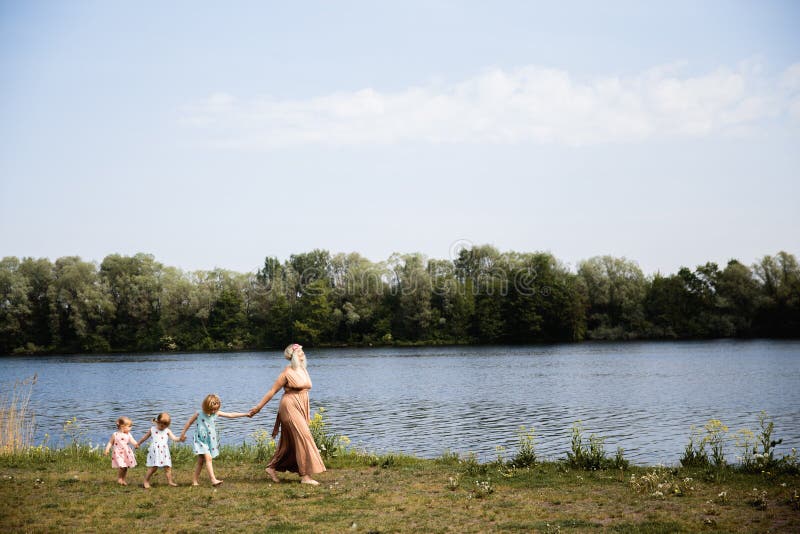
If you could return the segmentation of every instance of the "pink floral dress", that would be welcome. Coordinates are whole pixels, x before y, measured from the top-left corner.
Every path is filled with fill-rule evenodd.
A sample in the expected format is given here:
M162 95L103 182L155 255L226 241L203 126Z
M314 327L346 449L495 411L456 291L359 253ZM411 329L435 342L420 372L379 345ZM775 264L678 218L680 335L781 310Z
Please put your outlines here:
M129 433L115 432L113 435L113 443L111 452L112 458L112 468L128 468L135 467L137 464L133 450L130 447L129 443L132 438Z

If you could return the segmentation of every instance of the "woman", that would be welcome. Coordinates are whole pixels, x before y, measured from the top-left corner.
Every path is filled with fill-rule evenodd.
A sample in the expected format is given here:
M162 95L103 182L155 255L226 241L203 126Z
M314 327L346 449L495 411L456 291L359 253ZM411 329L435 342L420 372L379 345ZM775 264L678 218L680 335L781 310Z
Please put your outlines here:
M309 428L310 410L308 390L313 386L306 368L306 359L301 345L295 343L285 348L284 357L292 362L280 374L272 387L249 413L251 417L260 411L280 389L285 389L281 399L272 436L276 437L280 429L281 436L278 447L266 470L269 477L275 482L279 482L276 471L297 472L301 477L300 483L315 485L320 484L310 476L326 470Z

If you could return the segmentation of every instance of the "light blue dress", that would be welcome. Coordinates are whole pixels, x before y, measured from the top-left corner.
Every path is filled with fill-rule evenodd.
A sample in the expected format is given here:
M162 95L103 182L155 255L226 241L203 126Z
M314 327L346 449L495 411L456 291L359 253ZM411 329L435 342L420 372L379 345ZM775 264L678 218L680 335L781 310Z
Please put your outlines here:
M210 454L213 459L219 455L219 446L216 428L217 413L209 415L201 411L197 418L193 441L193 450L195 455Z

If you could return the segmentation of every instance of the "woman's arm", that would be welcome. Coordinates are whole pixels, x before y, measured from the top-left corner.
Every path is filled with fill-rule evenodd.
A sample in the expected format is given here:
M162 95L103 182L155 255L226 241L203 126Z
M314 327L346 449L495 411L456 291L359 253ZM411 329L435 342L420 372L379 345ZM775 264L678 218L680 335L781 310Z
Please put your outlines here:
M199 412L195 412L190 418L185 425L180 436L179 441L185 441L185 437L186 433L191 425L194 423L197 418Z
M218 416L228 418L234 418L249 417L249 413L233 412L226 412L218 411L217 414Z
M259 412L287 382L285 374L281 373L278 378L275 382L272 387L264 396L258 404L249 411L249 415L252 416Z

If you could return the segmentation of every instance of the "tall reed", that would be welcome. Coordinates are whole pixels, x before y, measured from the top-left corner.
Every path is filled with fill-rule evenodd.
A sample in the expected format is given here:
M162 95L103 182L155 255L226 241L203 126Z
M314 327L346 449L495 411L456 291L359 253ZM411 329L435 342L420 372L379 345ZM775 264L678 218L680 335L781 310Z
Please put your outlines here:
M33 439L35 423L35 414L29 410L29 403L33 387L37 380L37 374L32 377L15 381L12 385L3 387L0 391L0 454L11 454L29 449L33 444Z

